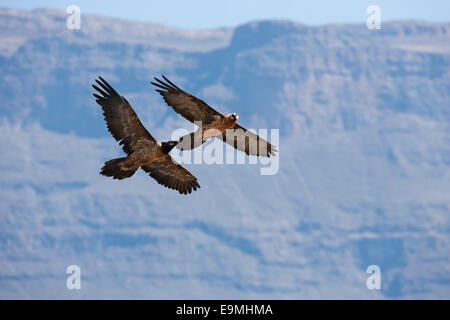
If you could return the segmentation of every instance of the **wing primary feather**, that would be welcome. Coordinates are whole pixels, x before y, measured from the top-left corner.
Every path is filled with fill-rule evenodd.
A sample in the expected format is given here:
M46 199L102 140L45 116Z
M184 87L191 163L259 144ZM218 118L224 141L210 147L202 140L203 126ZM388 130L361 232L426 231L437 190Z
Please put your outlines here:
M155 77L154 76L154 80L155 80L162 85L168 89L171 88L169 84L166 83Z
M163 75L162 76L170 85L179 90L182 91L179 87L176 86L176 85Z
M181 190L183 188L183 184L179 181L173 181L174 188L178 190Z
M104 83L104 85L108 87L110 92L118 95L118 94L114 88L105 80L100 76L99 75L99 79Z
M98 87L94 85L91 86L105 97L108 97L109 95L109 94L105 92L101 89Z
M155 78L155 80L164 86L166 90L171 91L177 91L176 88L170 86L169 84L165 83L159 79L157 78Z
M153 82L150 83L153 84L153 85L163 89L166 90L170 90L170 87L164 86L160 84Z
M97 80L94 81L109 94L110 94L113 92L109 89L111 88L109 88L99 81Z

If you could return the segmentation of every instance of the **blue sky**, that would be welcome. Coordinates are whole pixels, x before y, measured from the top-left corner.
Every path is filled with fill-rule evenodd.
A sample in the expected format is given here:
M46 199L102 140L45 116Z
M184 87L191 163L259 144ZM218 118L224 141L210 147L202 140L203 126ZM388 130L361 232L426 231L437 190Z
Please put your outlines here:
M80 7L82 13L100 13L105 15L143 21L162 23L184 28L199 29L232 26L254 20L281 18L308 24L320 24L338 22L365 22L367 16L366 9L369 5L375 4L381 7L382 20L405 19L416 19L440 22L450 22L450 0L340 0L318 0L310 1L288 0L232 0L222 1L200 0L173 0L169 1L141 0L132 0L116 2L111 2L96 0L40 0L34 1L0 0L0 6L27 9L42 7L58 8L64 10L71 4L75 4Z

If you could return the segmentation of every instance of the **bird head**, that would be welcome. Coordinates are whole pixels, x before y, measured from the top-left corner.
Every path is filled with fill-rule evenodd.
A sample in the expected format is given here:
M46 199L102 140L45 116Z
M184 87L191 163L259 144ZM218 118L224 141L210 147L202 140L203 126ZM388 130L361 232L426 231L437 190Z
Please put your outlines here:
M167 142L162 142L161 147L164 153L169 153L178 143L178 141L169 141Z
M239 115L238 117L237 113L234 113L230 114L230 115L232 119L237 121L239 119Z

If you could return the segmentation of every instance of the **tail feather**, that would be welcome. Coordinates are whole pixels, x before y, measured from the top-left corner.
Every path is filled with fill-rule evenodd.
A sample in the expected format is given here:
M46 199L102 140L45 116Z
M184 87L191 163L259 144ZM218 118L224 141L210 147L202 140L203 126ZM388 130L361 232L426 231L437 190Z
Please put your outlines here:
M110 160L105 163L101 170L100 174L120 180L131 177L135 173L137 169L126 157L120 158Z

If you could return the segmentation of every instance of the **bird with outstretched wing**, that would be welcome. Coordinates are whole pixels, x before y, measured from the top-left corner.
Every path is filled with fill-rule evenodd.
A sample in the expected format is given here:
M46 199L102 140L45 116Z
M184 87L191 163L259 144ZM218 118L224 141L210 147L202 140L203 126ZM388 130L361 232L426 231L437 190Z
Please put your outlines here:
M114 138L119 142L127 156L120 158L110 160L105 163L100 174L120 180L131 177L140 167L158 182L168 188L177 190L180 194L187 194L200 188L196 178L186 169L175 161L168 153L178 142L171 141L162 143L158 141L148 132L131 106L125 98L117 93L103 78L99 77L100 80L95 80L98 86L94 85L92 86L100 94L94 93L97 103L102 107L105 121L108 129Z
M165 82L155 77L155 82L150 82L157 87L156 91L159 92L167 104L189 121L196 123L201 122L201 127L196 131L181 138L176 147L182 150L189 150L197 147L212 137L216 137L220 138L237 149L244 152L249 155L253 155L269 157L273 154L278 151L274 146L267 141L236 123L239 116L235 113L223 115L211 107L202 100L184 91L177 86L164 76L162 76Z

